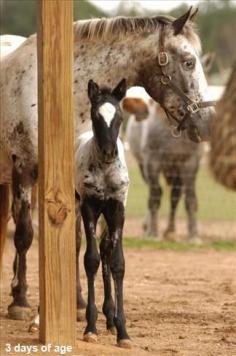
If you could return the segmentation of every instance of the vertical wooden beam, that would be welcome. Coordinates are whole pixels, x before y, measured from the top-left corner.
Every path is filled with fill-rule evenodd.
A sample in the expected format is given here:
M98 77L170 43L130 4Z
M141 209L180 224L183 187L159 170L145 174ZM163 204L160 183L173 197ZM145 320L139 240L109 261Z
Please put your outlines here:
M39 0L38 49L38 88L39 110L39 251L40 303L40 341L45 343L74 345L76 328L76 294L75 245L74 193L74 132L72 94L73 42L73 0Z

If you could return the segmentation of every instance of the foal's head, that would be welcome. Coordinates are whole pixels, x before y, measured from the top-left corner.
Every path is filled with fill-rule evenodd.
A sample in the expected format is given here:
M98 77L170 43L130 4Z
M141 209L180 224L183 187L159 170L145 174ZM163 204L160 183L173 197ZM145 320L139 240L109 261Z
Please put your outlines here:
M107 163L111 162L118 154L117 145L117 140L121 123L123 118L119 103L124 97L126 93L126 80L122 79L117 85L114 89L106 87L99 87L93 80L89 80L88 85L88 94L91 104L91 114L92 124L95 140L101 156L102 160Z

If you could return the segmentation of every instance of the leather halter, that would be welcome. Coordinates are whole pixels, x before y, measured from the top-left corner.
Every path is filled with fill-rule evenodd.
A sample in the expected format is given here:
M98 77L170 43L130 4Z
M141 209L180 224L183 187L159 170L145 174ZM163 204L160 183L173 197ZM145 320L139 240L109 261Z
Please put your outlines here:
M167 52L165 51L164 42L164 29L165 25L163 22L160 33L159 46L158 64L159 64L161 70L161 74L160 81L162 85L171 88L174 93L175 93L184 101L186 110L183 119L181 120L174 116L168 109L163 107L165 111L168 118L172 117L177 123L177 127L173 126L171 132L173 137L181 137L181 132L185 129L184 125L187 119L199 111L204 108L215 105L217 101L196 101L192 99L187 95L183 91L183 90L174 83L171 76L167 73L166 69L166 65L167 65L169 61Z

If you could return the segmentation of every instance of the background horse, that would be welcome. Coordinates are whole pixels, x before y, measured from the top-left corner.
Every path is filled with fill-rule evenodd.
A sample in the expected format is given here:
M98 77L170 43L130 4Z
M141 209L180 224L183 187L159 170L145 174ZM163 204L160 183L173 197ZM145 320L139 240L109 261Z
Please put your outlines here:
M192 139L198 141L209 136L209 124L211 120L211 111L209 107L202 107L194 111L192 106L195 102L207 100L207 84L199 57L201 48L199 39L194 29L192 22L195 13L191 9L177 19L162 16L137 18L119 18L84 21L79 21L74 24L74 109L76 124L76 136L90 127L89 112L89 105L86 88L89 78L94 78L99 84L113 85L122 77L127 78L128 87L136 85L143 86L151 96L163 106L181 124L181 129L186 129ZM12 292L13 300L8 309L10 316L17 319L28 317L30 310L26 295L27 286L26 279L26 255L33 238L33 231L30 211L31 197L31 189L37 180L38 144L37 85L37 66L36 35L29 38L16 50L1 60L1 69L3 74L0 79L1 116L0 149L3 148L6 155L11 158L13 189L13 201L12 210L16 228L14 238L16 253L14 264L14 277L12 281ZM1 202L0 212L4 217L5 207ZM7 194L4 185L1 189L1 194Z
M171 187L171 205L168 226L163 236L167 238L172 238L175 231L175 217L176 209L182 194L185 193L185 205L188 216L188 233L189 241L197 243L199 241L196 217L197 201L195 182L199 164L203 148L202 146L189 140L186 136L177 137L173 137L167 121L166 115L159 105L150 98L146 101L140 98L130 98L126 97L123 102L123 108L133 114L129 119L127 126L127 138L132 153L136 159L140 169L143 178L148 187L149 192L148 201L148 213L144 225L145 234L150 237L158 237L158 240L163 240L162 236L158 236L157 211L160 207L162 193L162 189L160 185L160 174L163 174L167 182ZM140 116L144 115L148 113L146 119L140 121Z

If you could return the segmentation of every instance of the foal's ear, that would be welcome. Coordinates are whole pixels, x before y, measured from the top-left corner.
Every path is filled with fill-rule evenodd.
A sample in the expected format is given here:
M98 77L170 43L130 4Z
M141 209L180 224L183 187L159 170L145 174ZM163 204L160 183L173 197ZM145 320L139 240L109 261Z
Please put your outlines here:
M189 10L184 14L175 20L172 24L174 31L174 35L177 35L181 33L185 25L189 20L192 21L198 11L198 8L193 9L192 5Z
M127 87L126 83L126 79L122 79L113 90L111 94L119 101L121 101L124 97L126 94Z
M99 93L99 87L91 78L88 83L88 96L91 102L95 100L97 97Z

